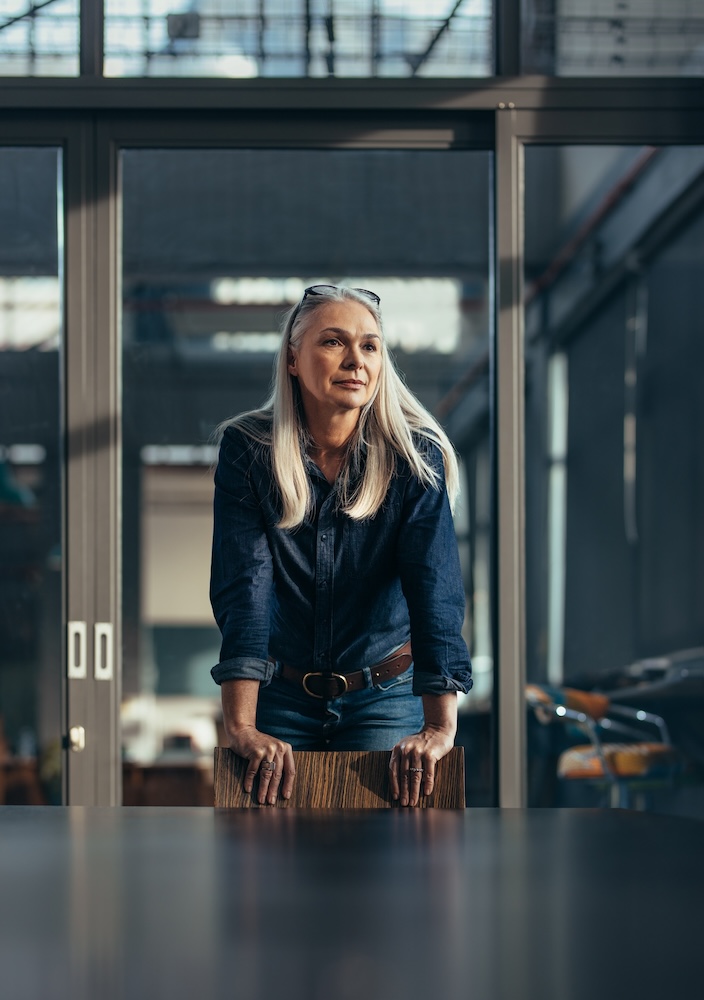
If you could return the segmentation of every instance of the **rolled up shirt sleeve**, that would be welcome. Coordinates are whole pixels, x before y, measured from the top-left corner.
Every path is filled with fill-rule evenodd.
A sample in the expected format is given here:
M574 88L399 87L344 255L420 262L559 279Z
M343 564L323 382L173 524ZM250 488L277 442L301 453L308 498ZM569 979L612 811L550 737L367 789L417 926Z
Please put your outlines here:
M254 442L238 430L228 427L222 441L215 477L214 522L210 593L212 608L222 635L220 662L210 671L217 684L230 679L254 679L266 684L271 680L274 668L268 657L271 610L273 597L273 573L272 558L261 507L252 485L251 472Z
M461 633L464 618L465 598L455 532L444 480L444 470L441 451L433 447L429 456L432 465L442 478L438 487L427 486L412 476L408 482L404 499L402 520L397 543L397 557L402 587L409 611L414 667L413 691L417 695L469 691L472 686L471 664L468 650Z

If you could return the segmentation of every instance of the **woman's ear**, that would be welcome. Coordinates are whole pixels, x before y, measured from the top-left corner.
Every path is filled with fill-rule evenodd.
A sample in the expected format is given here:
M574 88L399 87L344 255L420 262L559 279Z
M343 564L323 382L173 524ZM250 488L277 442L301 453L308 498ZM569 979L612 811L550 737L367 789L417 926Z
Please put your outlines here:
M295 355L292 350L288 350L288 373L294 376L297 376L296 365L296 360Z

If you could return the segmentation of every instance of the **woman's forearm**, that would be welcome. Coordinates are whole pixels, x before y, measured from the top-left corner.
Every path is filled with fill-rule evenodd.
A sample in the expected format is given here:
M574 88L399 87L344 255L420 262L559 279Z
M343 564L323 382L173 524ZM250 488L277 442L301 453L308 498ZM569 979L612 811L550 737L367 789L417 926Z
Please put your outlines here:
M457 696L454 691L439 695L429 694L422 694L425 726L448 734L454 739L457 729Z
M279 789L285 799L290 798L295 774L295 767L291 744L256 730L256 713L260 681L248 679L224 681L221 685L224 728L228 746L238 755L248 761L243 786L247 795L252 792L254 781L258 778L257 798L260 804L275 805Z
M427 796L433 792L437 762L453 748L457 727L457 697L455 691L438 695L422 694L425 721L421 731L402 739L392 750L389 764L390 783L392 798L400 801L401 806L418 805L420 792Z
M226 734L231 735L244 728L256 726L256 713L259 693L260 681L248 679L222 681L221 688L221 693L223 713L223 721Z

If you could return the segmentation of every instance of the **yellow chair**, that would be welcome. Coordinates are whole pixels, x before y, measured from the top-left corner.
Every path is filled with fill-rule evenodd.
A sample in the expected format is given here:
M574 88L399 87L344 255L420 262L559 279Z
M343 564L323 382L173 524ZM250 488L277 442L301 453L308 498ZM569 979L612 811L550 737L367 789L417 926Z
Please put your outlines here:
M278 799L277 808L336 809L391 808L400 805L390 797L388 769L389 751L294 751L296 775L292 797L288 800ZM256 780L252 794L244 793L243 784L247 762L226 747L216 747L214 753L215 808L258 808ZM420 797L419 808L464 809L465 802L464 747L455 747L437 764L435 785L432 795Z
M630 808L632 795L635 808L645 808L647 791L672 784L681 768L680 756L671 744L665 720L655 714L611 702L607 695L568 688L559 689L530 683L526 688L526 701L542 724L549 724L558 721L576 726L589 737L589 744L570 747L559 756L557 776L568 781L583 780L608 790L608 803L611 807ZM602 737L603 732L626 736L623 742L605 742ZM653 729L658 730L659 740L653 740Z

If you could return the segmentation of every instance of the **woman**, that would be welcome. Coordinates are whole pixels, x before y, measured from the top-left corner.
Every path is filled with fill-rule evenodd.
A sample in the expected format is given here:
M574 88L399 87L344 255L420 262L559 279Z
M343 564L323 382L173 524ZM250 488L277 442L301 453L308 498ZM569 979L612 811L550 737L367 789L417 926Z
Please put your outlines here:
M368 290L319 285L308 288L285 322L271 397L263 409L241 415L225 424L216 476L211 602L223 638L220 662L211 672L221 686L225 733L230 747L249 762L243 787L250 793L259 773L259 803L275 804L277 795L291 796L295 773L292 749L390 749L390 791L404 805L417 805L420 792L432 793L436 762L452 748L457 726L457 692L471 688L470 661L461 633L465 601L449 502L457 491L457 462L445 434L404 385L394 368L384 342L378 296Z

